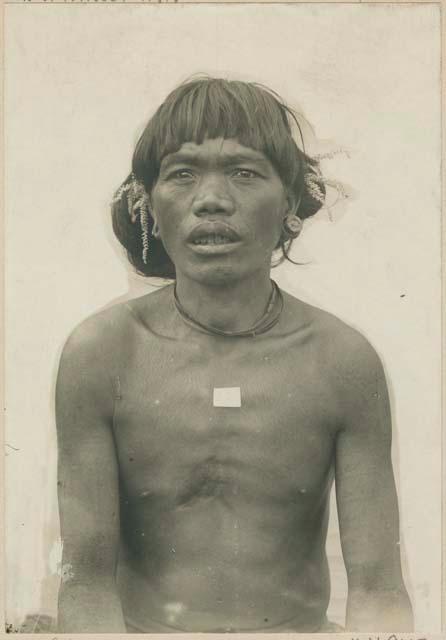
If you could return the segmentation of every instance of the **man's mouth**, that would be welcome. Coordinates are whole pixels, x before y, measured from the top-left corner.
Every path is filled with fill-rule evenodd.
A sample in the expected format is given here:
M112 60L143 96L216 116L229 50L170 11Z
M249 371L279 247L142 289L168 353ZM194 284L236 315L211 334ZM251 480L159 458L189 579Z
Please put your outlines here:
M238 233L231 226L226 223L218 221L206 221L197 224L189 235L188 242L195 247L222 247L238 243L241 239Z
M236 241L225 235L217 234L209 234L209 235L197 237L191 241L195 245L221 245L233 243Z

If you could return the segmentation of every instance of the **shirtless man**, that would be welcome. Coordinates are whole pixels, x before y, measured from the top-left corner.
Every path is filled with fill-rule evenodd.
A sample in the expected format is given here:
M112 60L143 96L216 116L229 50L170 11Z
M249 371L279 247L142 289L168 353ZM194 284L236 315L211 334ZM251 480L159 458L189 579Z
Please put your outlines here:
M115 231L138 270L147 275L175 276L175 282L152 294L108 309L84 321L70 336L61 358L56 395L59 448L59 490L64 569L59 598L59 629L66 632L146 632L281 631L312 632L333 630L325 617L331 590L325 549L330 491L335 478L342 547L348 578L347 629L399 631L411 630L411 608L401 575L397 502L390 455L391 427L385 377L376 353L362 336L332 316L276 289L270 278L271 258L279 250L285 254L303 219L319 209L325 191L315 162L300 150L291 136L290 113L272 92L251 84L201 78L176 88L149 122L133 154L133 172L118 193L113 208Z

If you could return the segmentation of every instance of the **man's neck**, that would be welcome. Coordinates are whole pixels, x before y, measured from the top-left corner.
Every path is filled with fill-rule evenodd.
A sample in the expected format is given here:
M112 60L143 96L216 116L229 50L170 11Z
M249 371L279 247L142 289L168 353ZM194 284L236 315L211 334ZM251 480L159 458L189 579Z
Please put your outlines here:
M177 275L176 288L177 297L181 305L190 316L200 323L210 327L225 331L243 331L252 327L264 314L272 292L272 287L269 272L259 272L247 278L221 285L216 285L192 280L179 274Z

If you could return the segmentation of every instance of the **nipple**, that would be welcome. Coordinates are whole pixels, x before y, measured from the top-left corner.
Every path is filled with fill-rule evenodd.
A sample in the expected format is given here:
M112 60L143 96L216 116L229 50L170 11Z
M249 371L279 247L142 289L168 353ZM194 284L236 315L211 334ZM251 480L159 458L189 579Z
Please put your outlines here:
M179 602L170 602L172 603L167 603L164 606L167 615L167 619L170 624L174 624L176 621L179 615L185 611L187 607L183 603Z

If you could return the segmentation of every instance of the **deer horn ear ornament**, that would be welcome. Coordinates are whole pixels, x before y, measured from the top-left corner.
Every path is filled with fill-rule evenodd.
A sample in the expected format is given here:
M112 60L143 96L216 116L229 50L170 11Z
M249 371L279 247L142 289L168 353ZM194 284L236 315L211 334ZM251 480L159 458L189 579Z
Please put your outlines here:
M302 230L303 225L303 221L297 215L293 214L288 214L283 221L283 230L287 236L294 239L298 237Z

